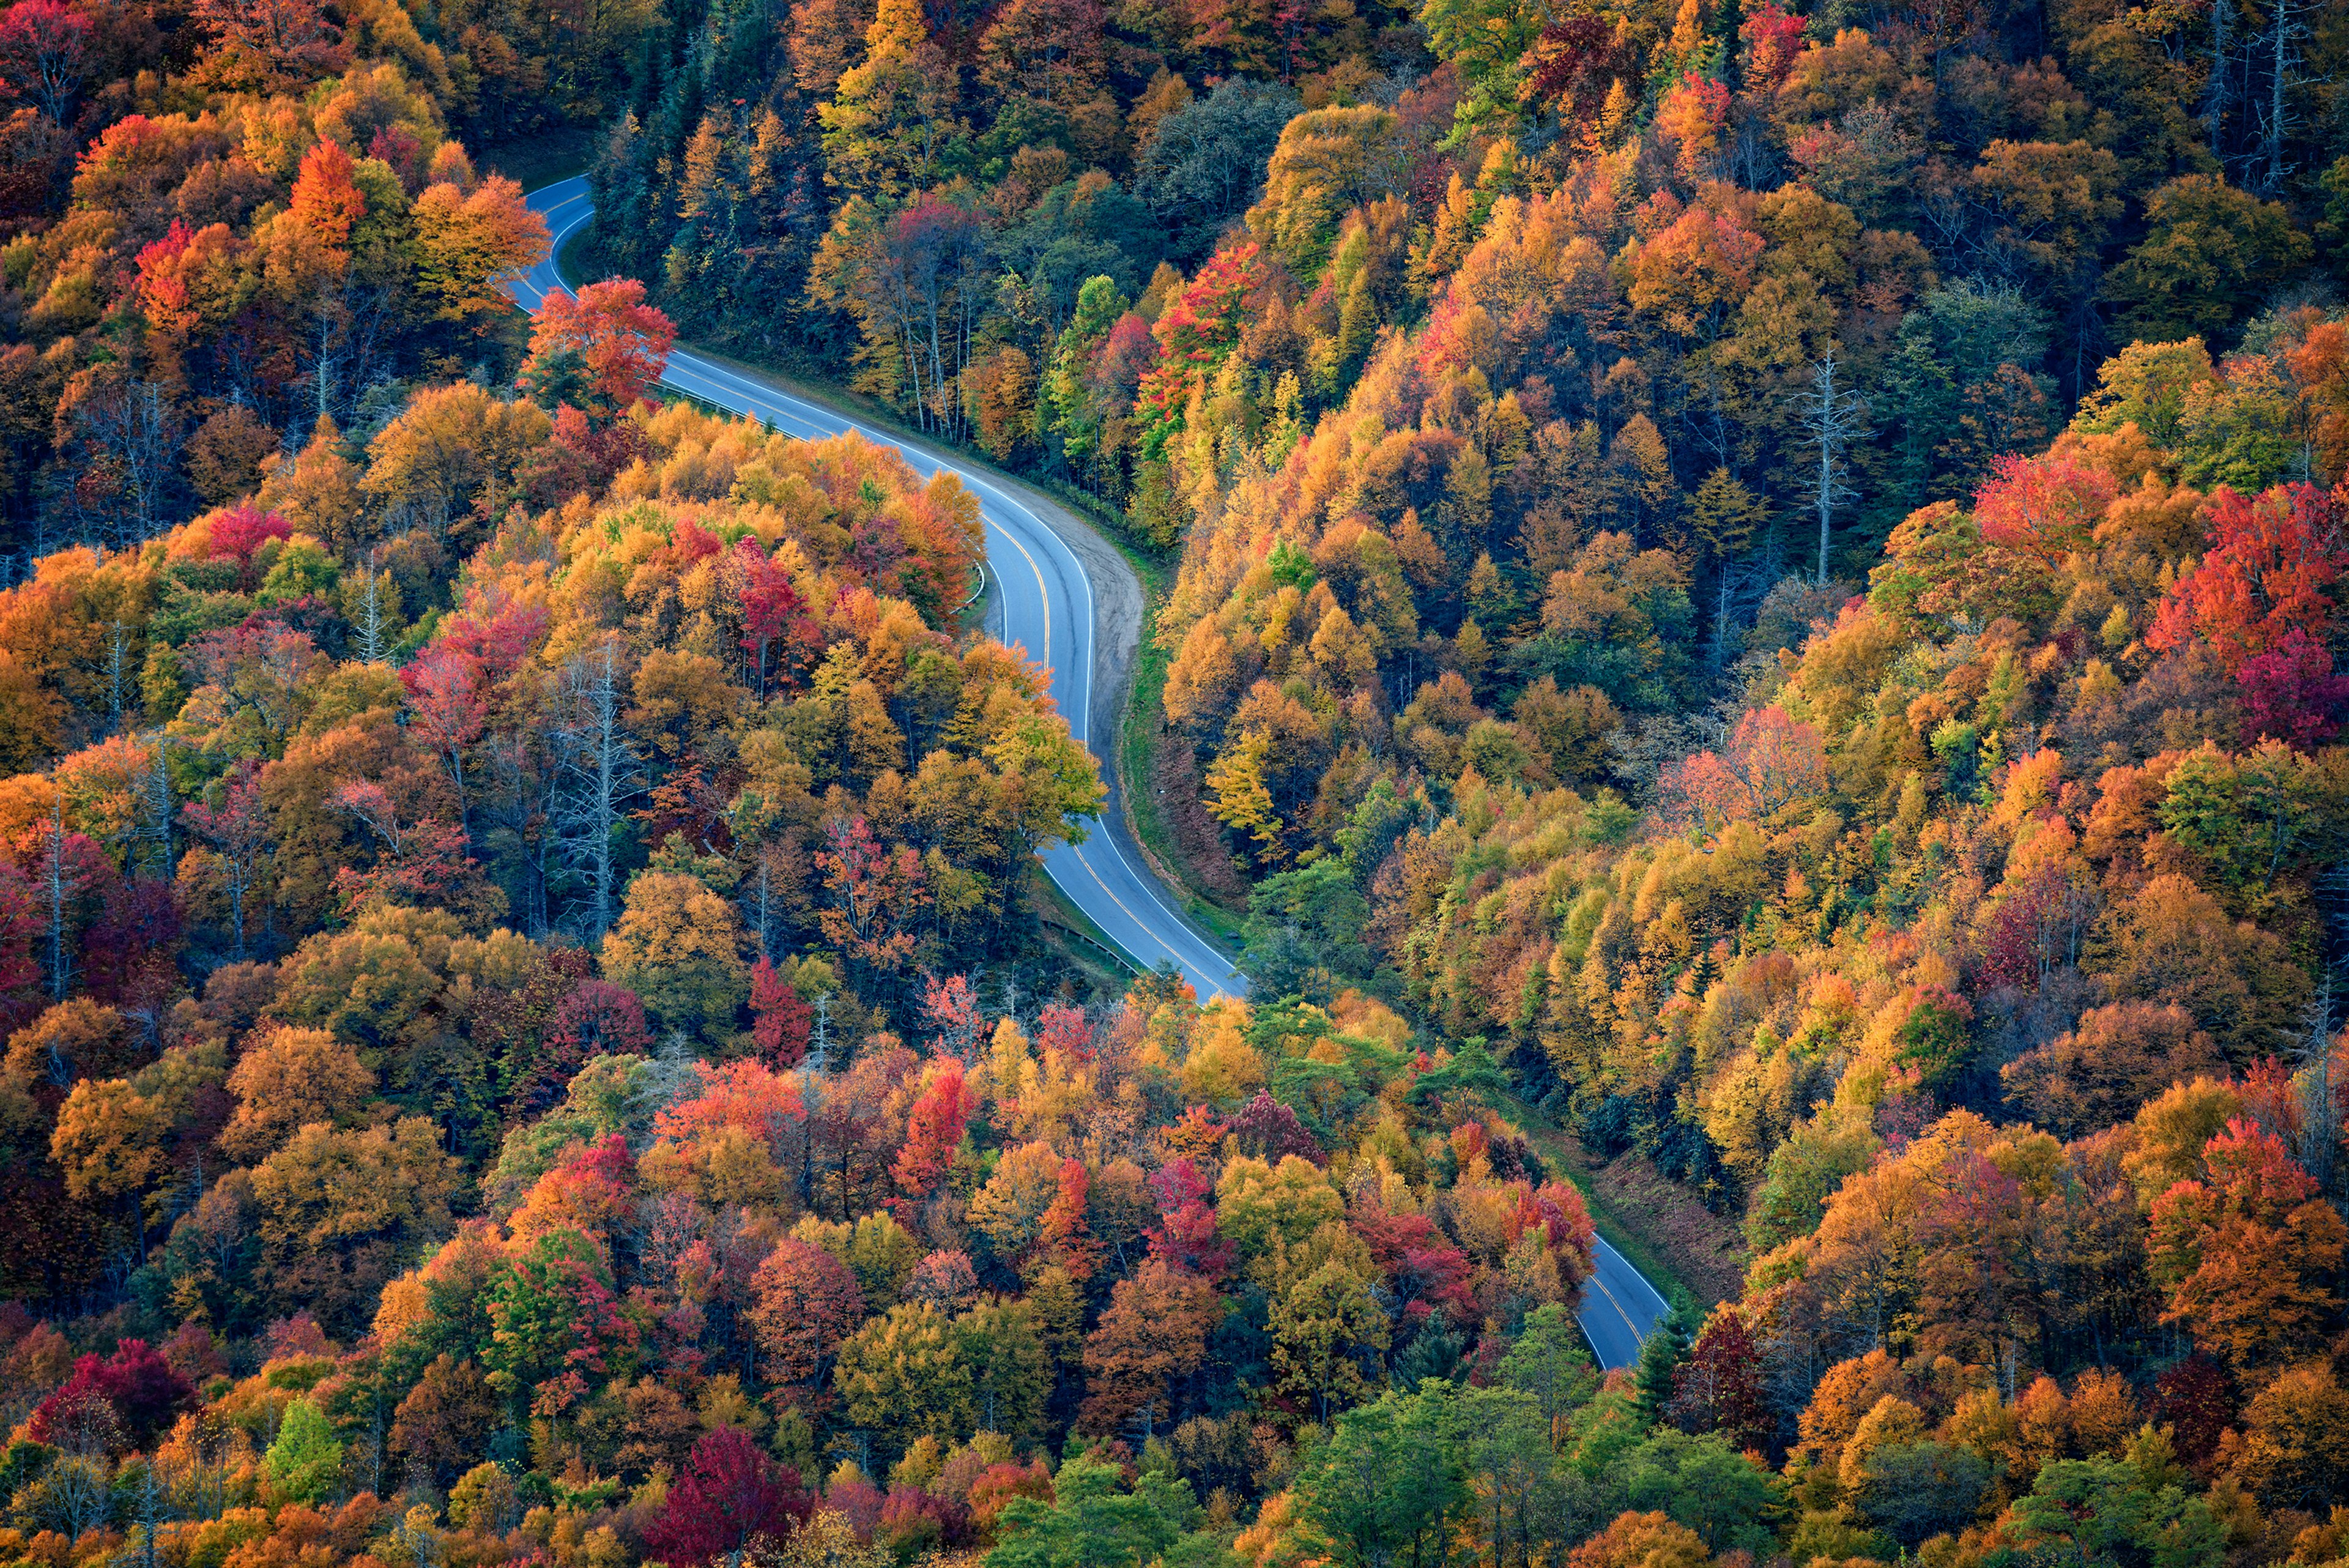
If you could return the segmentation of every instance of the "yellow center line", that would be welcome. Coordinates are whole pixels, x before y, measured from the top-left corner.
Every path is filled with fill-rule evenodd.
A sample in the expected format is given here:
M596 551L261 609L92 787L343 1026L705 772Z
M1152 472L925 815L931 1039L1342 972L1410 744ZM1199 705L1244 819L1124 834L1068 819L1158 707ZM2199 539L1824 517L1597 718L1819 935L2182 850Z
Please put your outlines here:
M1105 883L1085 857L1081 847L1071 845L1071 848L1074 857L1114 905L1139 929L1151 937L1180 969L1183 964L1182 957L1147 923L1139 919Z
M1049 680L1050 673L1050 649L1051 632L1051 622L1049 592L1038 564L1015 535L999 524L995 530L1009 542L1029 564L1038 582L1044 618L1044 630L1042 660Z
M1604 1283L1595 1266L1589 1282L1597 1287L1601 1293L1622 1319L1636 1343L1643 1343L1645 1336L1640 1334L1635 1323Z

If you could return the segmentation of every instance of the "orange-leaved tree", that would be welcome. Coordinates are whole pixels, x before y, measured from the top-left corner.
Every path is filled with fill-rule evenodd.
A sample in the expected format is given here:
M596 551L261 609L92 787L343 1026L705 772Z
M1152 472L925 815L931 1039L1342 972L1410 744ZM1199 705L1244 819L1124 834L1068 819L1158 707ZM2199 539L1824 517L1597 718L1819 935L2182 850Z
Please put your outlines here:
M534 316L530 354L517 383L549 408L567 401L603 422L618 417L649 396L661 379L677 335L667 315L645 302L645 286L636 279L616 278L583 286L575 295L561 289L548 295Z
M2329 1281L2341 1262L2349 1230L2275 1135L2238 1116L2203 1147L2206 1179L2181 1180L2153 1203L2147 1262L2154 1277L2172 1293L2163 1320L2189 1324L2200 1340L2244 1368L2316 1345L2339 1303Z

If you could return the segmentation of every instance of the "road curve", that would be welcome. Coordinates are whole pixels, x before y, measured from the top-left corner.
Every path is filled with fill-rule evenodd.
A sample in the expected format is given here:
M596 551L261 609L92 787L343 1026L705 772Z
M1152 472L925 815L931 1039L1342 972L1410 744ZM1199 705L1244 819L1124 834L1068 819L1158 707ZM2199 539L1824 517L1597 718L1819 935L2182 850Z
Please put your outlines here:
M1633 1367L1638 1362L1642 1343L1671 1309L1663 1296L1615 1249L1601 1237L1595 1241L1592 1278L1587 1282L1578 1318L1601 1367L1607 1370Z
M1045 668L1076 738L1096 755L1114 792L1115 769L1102 749L1112 741L1129 649L1101 649L1094 583L1082 556L1119 571L1123 565L1097 537L1046 503L1023 499L1010 483L920 442L905 440L761 377L680 348L671 357L662 381L690 397L811 440L853 431L897 449L918 472L954 472L980 499L990 566L1001 597L1001 638ZM1127 838L1113 794L1104 818L1082 846L1058 846L1042 857L1052 881L1134 961L1152 968L1172 961L1204 998L1247 995L1247 981L1221 952L1182 917ZM1601 1367L1611 1370L1636 1365L1641 1342L1670 1308L1661 1293L1601 1238L1578 1317ZM553 290L567 286L555 262L564 243L595 215L586 180L577 176L530 193L528 204L546 220L554 241L548 259L512 286L519 304L533 309Z
M1082 556L1108 570L1126 569L1106 544L1042 498L1024 498L1014 484L927 445L896 436L761 377L681 348L672 352L662 384L716 407L761 419L778 431L814 440L853 431L897 449L917 472L953 472L980 500L990 571L999 591L1002 639L1043 668L1074 736L1096 756L1113 793L1109 806L1082 846L1057 846L1041 857L1050 877L1133 961L1147 969L1173 962L1203 998L1247 995L1247 981L1219 950L1185 919L1127 837L1114 795L1115 769L1102 749L1112 742L1130 647L1102 647L1094 583ZM549 292L568 286L556 264L564 243L595 216L584 175L530 192L528 204L546 220L554 243L548 259L512 284L511 291L523 307L534 309ZM1131 588L1139 617L1139 584Z

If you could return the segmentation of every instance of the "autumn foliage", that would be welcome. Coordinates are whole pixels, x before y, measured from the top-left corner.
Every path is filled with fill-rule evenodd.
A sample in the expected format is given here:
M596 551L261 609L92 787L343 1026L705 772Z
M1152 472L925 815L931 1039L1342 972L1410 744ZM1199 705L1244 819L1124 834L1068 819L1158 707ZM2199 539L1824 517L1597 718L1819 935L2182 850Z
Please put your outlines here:
M2318 1568L2349 1555L2349 1144L2339 866L2349 839L2349 326L2327 285L2349 243L2340 6L1889 7L1613 4L807 0L778 6L16 0L0 30L0 1568ZM1151 576L1117 822L1228 941L1247 994L1209 998L1069 936L1040 857L1100 828L1111 794L1043 670L985 633L983 487L861 435L824 441L662 400L685 340L855 393L1121 528ZM1599 1231L1671 1298L1628 1366L1592 1363L1634 1314ZM514 304L554 223L579 286ZM585 204L527 202L520 177L586 167Z

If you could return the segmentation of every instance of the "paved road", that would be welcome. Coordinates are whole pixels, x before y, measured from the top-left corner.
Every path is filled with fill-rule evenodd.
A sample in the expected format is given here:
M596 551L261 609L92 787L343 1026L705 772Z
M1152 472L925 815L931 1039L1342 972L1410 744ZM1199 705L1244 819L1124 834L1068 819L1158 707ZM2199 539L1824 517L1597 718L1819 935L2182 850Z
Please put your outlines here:
M1077 739L1102 760L1103 776L1113 778L1113 766L1102 752L1114 731L1096 709L1097 697L1112 713L1131 648L1097 647L1098 618L1094 583L1081 555L1107 556L1099 541L1069 536L1082 526L1039 497L1023 496L1010 482L868 424L762 378L680 348L670 356L663 384L721 409L761 419L781 431L820 440L854 431L897 449L919 473L951 471L981 499L990 574L999 593L1001 638L1048 670L1052 691ZM1184 919L1126 836L1113 803L1082 846L1058 846L1042 857L1050 878L1131 960L1148 969L1173 961L1203 998L1247 995L1247 982L1222 952ZM590 192L583 176L533 192L527 202L546 219L554 243L549 260L515 283L512 293L525 308L534 308L549 292L565 286L555 263L564 241L593 218Z
M1596 1241L1593 1278L1587 1283L1578 1319L1602 1368L1611 1370L1636 1366L1643 1340L1670 1311L1669 1303L1636 1269L1602 1238Z
M1095 697L1123 691L1123 665L1108 649L1098 649L1095 587L1081 556L1087 553L1073 519L1053 519L1050 504L1023 498L1010 483L920 443L908 441L762 378L682 348L672 353L663 382L688 395L800 436L821 440L853 431L897 448L918 472L954 472L980 498L991 570L1000 597L1000 636L1045 667L1075 736L1099 757L1112 726L1099 722ZM1247 981L1220 951L1185 919L1129 842L1113 809L1082 846L1061 846L1043 857L1047 871L1060 888L1133 959L1149 968L1172 961L1203 997L1247 994ZM1636 1365L1641 1340L1669 1309L1661 1295L1619 1253L1600 1239L1579 1319L1603 1368ZM568 238L594 217L586 181L576 177L533 192L528 203L546 219L554 242L550 258L515 284L514 293L524 307L534 308L550 291L565 286L554 259Z

